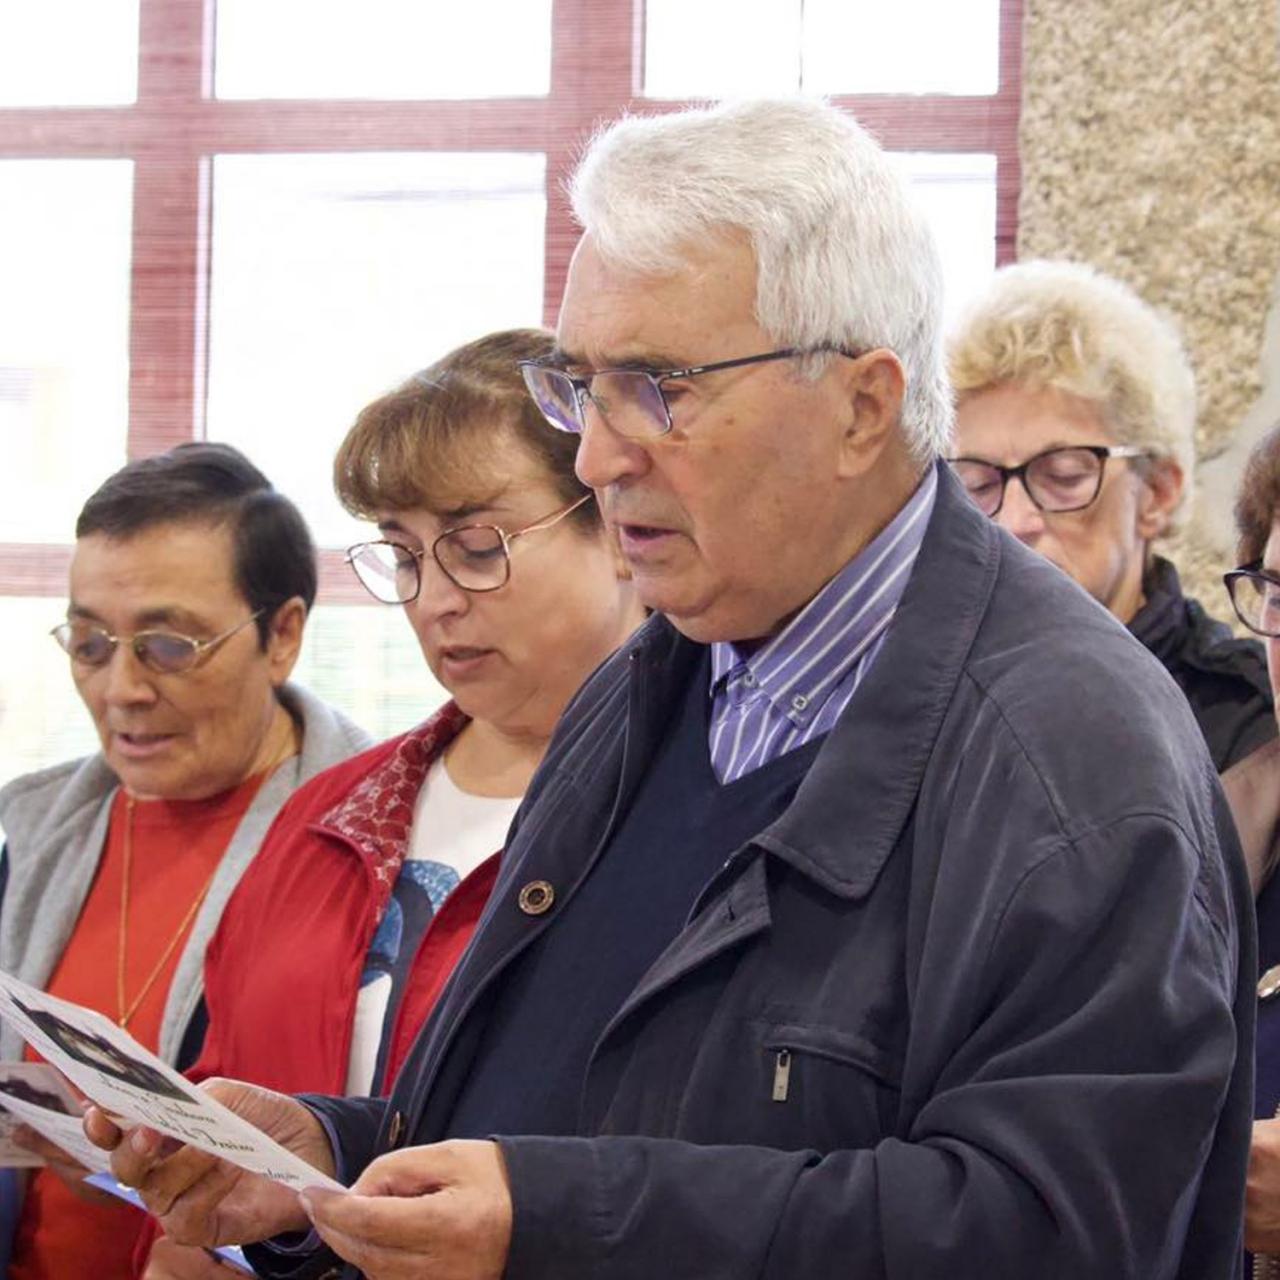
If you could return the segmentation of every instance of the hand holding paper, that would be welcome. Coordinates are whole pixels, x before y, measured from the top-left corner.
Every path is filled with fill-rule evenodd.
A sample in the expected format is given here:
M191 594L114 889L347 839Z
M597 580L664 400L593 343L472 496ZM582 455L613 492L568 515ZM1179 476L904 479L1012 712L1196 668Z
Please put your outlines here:
M53 997L0 972L0 1015L16 1027L26 1040L106 1113L145 1126L295 1190L316 1186L342 1192L343 1187L289 1150L273 1142L255 1127L190 1083L138 1043L128 1033L97 1012Z
M303 1193L315 1227L330 1248L372 1280L409 1280L429 1276L436 1280L501 1280L508 1259L513 1223L513 1210L505 1163L500 1147L491 1141L449 1141L438 1144L395 1151L375 1159L345 1196L316 1190Z
M146 1127L123 1131L101 1109L93 1108L86 1114L84 1130L93 1143L112 1152L111 1165L116 1178L137 1190L148 1209L158 1218L167 1236L177 1243L207 1247L262 1239L281 1232L306 1229L310 1226L294 1190L192 1146L181 1145ZM200 1091L316 1170L312 1185L332 1188L333 1156L323 1128L311 1112L288 1096L228 1080L211 1080Z
M0 972L0 1014L95 1104L76 1133L89 1155L85 1162L107 1163L98 1148L115 1151L110 1163L118 1179L136 1189L170 1235L180 1243L215 1245L253 1240L307 1224L295 1193L309 1187L345 1194L333 1177L333 1157L322 1127L306 1108L282 1095L223 1080L198 1089L101 1014L53 997Z

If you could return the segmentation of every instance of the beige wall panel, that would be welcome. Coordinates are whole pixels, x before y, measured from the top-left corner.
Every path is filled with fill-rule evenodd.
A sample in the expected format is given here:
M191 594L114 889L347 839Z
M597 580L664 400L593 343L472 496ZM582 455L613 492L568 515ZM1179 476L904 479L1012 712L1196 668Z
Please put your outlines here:
M1280 83L1277 0L1026 0L1019 257L1071 257L1089 261L1129 283L1178 321L1192 356L1200 388L1200 517L1175 552L1204 603L1220 614L1226 602L1216 576L1230 558L1229 503L1247 447L1280 413L1280 325L1277 289L1280 285Z

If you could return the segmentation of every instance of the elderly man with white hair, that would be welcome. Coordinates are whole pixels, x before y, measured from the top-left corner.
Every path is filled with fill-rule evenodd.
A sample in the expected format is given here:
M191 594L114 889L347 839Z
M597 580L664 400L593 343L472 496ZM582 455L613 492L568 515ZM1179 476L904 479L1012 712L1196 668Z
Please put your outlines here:
M981 510L1064 571L1131 630L1165 665L1191 704L1219 772L1252 753L1276 733L1265 655L1258 641L1237 637L1182 591L1176 568L1153 548L1176 528L1189 502L1194 470L1195 381L1177 331L1127 286L1082 263L1034 260L1003 268L961 317L949 344L951 377L958 397L953 466Z
M320 1168L353 1183L350 1193L288 1193L140 1130L126 1138L99 1112L85 1124L175 1237L196 1243L275 1238L249 1251L263 1274L507 1279L776 1278L1223 1280L1236 1274L1250 1113L1253 941L1247 880L1212 764L1177 687L1115 620L976 510L940 457L949 432L935 247L887 158L845 113L816 102L755 102L618 123L595 141L577 172L573 202L585 232L568 277L554 357L526 366L526 382L552 427L581 435L577 471L594 490L651 618L570 703L515 822L488 911L388 1099L294 1099L221 1082L216 1094Z

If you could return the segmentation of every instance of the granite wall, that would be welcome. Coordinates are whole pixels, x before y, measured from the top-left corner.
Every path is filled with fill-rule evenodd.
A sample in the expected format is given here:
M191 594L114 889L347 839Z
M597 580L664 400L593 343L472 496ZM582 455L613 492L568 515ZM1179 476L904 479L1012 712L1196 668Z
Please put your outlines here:
M1249 446L1268 426L1280 421L1280 8L1276 0L1025 0L1019 256L1080 257L1123 279L1178 320L1192 356L1200 388L1198 515L1174 550L1195 592L1218 613L1228 606L1216 576L1233 561L1230 512L1232 493Z

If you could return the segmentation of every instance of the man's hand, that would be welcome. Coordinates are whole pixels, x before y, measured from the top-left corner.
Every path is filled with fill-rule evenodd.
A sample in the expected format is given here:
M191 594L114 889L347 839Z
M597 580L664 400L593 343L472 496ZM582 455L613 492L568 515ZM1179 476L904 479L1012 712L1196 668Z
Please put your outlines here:
M1251 1252L1280 1253L1280 1120L1254 1121L1253 1125L1245 1199L1245 1245Z
M145 1127L124 1132L100 1109L91 1108L85 1118L85 1134L97 1145L112 1152L112 1169L119 1181L137 1189L148 1209L158 1218L166 1235L177 1244L208 1246L260 1240L282 1232L307 1229L308 1222L294 1191L196 1149L178 1144ZM219 1102L330 1177L334 1171L333 1154L321 1124L305 1107L288 1096L232 1081L215 1079L200 1086Z
M152 1247L142 1280L231 1280L240 1273L236 1269L219 1261L203 1249L175 1244L166 1237L159 1237Z
M389 1153L372 1162L347 1195L316 1190L303 1193L317 1232L336 1253L359 1268L371 1280L414 1280L427 1275L433 1280L500 1280L505 1268L512 1232L512 1207L505 1165L499 1146L487 1141L453 1141Z

